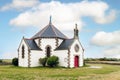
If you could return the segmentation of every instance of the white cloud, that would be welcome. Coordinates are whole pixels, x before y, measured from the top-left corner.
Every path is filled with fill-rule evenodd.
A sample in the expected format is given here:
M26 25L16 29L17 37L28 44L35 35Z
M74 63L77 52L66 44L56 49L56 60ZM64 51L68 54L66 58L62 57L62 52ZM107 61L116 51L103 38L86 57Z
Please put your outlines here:
M3 11L11 9L15 9L20 10L25 8L29 8L34 6L39 3L39 0L12 0L12 2L8 4L7 4L4 6L0 8L1 11Z
M100 31L102 32L98 32L92 37L91 42L93 44L99 46L107 46L120 45L120 31L116 31L107 33L108 32Z
M116 11L115 10L111 10L111 11L108 16L104 16L106 15L100 17L96 17L94 18L96 22L102 24L109 23L114 21L116 17Z
M36 26L40 28L44 27L46 24L47 26L47 24L49 20L49 16L52 15L52 21L56 27L63 31L66 30L64 31L69 31L71 35L71 33L70 31L73 31L74 26L77 22L78 25L78 28L81 29L84 25L83 20L82 22L82 17L87 16L92 18L96 23L103 24L108 23L114 20L115 18L115 14L117 13L113 10L110 10L108 4L104 3L106 2L98 1L83 1L75 3L62 3L58 1L53 1L46 3L42 3L42 2L37 6L32 7L31 9L21 13L16 17L14 19L10 20L10 24L14 26L26 27L31 26L35 26L36 28ZM108 13L110 14L108 16L106 13L106 11L109 10L109 12L107 12Z
M103 52L106 57L119 58L120 58L120 46L115 46L104 50Z

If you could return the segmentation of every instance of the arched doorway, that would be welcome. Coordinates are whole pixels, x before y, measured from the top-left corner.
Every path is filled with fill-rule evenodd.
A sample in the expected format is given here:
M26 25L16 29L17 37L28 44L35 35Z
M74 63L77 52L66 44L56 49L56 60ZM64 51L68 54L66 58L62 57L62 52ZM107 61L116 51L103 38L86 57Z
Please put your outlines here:
M46 48L46 56L49 57L50 57L51 53L51 48L52 47L48 46Z
M74 67L79 67L79 56L75 56L74 59Z

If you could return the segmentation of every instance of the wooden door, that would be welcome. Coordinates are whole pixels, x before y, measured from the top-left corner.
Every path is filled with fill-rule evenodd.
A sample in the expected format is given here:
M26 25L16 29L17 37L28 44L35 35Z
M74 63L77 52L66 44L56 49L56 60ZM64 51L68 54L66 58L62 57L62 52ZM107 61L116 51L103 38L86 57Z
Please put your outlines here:
M79 67L79 58L80 57L76 56L74 58L74 67Z

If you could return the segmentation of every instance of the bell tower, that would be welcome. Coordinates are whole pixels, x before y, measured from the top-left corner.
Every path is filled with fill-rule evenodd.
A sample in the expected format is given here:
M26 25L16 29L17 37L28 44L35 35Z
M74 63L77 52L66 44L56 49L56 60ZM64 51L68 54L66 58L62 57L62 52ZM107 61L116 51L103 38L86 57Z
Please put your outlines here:
M79 34L78 36L79 32L79 31L77 27L77 24L75 24L74 35L74 39L78 39L79 38Z

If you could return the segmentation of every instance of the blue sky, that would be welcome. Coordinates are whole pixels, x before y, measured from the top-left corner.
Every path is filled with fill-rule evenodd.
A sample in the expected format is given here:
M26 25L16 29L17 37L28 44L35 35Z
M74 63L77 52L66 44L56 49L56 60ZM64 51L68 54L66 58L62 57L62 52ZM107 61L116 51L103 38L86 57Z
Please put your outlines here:
M1 35L0 42L0 58L12 58L16 56L17 56L17 49L23 36L26 38L30 38L37 32L47 25L49 21L49 16L52 15L52 21L55 26L70 38L73 37L73 33L74 25L77 23L80 31L79 36L81 42L85 50L85 58L88 57L96 58L97 57L113 57L120 58L120 21L120 7L119 5L120 1L118 0L67 0L60 0L58 1L44 0L0 0L0 37Z

